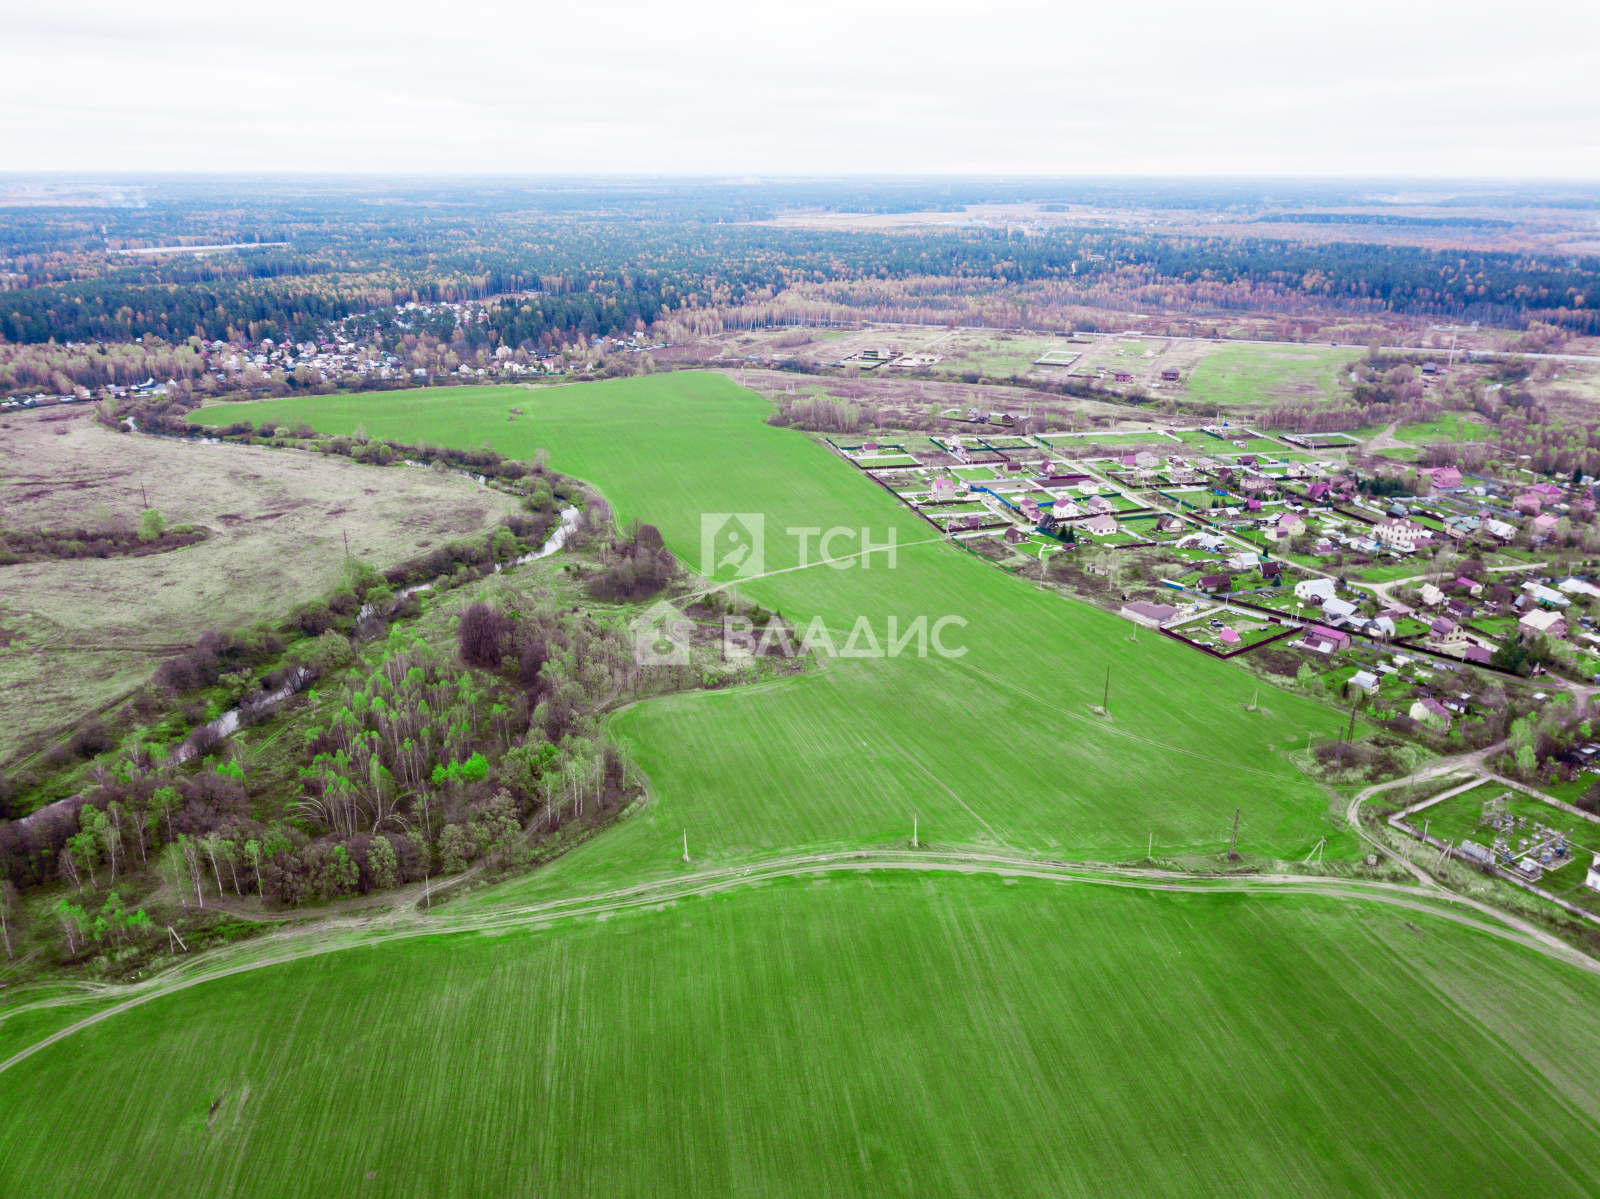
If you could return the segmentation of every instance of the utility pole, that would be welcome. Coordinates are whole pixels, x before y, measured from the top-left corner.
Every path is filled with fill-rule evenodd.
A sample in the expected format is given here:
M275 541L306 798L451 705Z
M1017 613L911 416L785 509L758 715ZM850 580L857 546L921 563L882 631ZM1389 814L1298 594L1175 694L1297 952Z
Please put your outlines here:
M348 534L347 530L342 530L344 543L345 558L348 561L350 555L348 543Z
M141 495L143 503L143 509L148 510L149 506L144 483L141 475L140 479Z
M1153 863L1153 829L1149 835L1149 840L1147 850L1147 861Z
M1237 836L1242 808L1236 807L1236 812L1232 828L1232 834L1229 855L1230 859L1237 859Z
M1108 665L1106 673L1105 686L1102 707L1102 711L1109 715L1109 692L1110 666Z
M682 859L685 863L689 863L691 861L688 850L687 839L687 830L683 829L683 842L684 850Z
M914 810L913 817L913 848L919 848L917 815Z

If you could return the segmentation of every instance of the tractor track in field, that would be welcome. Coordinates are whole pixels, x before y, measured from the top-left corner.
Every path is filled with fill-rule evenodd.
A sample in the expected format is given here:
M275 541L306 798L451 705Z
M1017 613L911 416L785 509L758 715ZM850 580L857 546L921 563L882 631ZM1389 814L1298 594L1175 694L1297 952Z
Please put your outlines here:
M665 909L678 901L780 879L850 871L900 870L1027 878L1053 882L1192 893L1220 891L1264 897L1310 895L1333 899L1371 902L1432 915L1535 951L1600 976L1599 962L1543 930L1486 904L1431 886L1294 874L1220 875L1176 874L1159 868L1064 862L995 853L932 849L867 850L789 855L766 861L707 870L572 898L498 909L460 918L418 916L411 924L379 926L370 920L349 920L275 934L248 947L218 951L236 960L209 958L177 965L160 976L126 986L106 986L96 995L65 996L16 1007L0 1016L0 1023L14 1014L80 1004L124 992L128 997L70 1024L0 1061L0 1074L75 1033L148 1002L213 981L321 955L415 938L545 927L558 920L602 919L631 910Z

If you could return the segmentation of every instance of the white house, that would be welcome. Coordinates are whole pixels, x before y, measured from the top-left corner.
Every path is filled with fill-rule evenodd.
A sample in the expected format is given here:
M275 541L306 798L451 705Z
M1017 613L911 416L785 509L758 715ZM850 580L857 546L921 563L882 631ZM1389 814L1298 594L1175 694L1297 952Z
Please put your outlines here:
M1350 685L1361 690L1369 695L1376 693L1379 689L1380 683L1377 675L1367 671L1359 671L1350 679Z
M1600 597L1600 589L1584 580L1573 578L1568 578L1559 582L1557 586L1561 591L1591 597Z
M1323 618L1329 620L1341 620L1355 614L1358 608L1354 603L1336 598L1329 598L1323 600L1322 607Z
M1425 583L1421 590L1421 599L1423 604L1430 607L1434 607L1444 603L1447 597L1440 589L1430 583Z
M1515 537L1516 529L1507 523L1493 519L1488 519L1483 522L1483 529L1499 540L1509 542Z
M1372 528L1373 535L1384 544L1400 550L1407 551L1414 549L1416 542L1430 535L1431 531L1426 526L1400 518L1378 521Z
M1325 601L1334 598L1336 593L1336 584L1332 579L1319 578L1300 581L1295 586L1295 595L1298 600L1310 601L1314 598L1321 601Z
M1551 589L1529 580L1523 586L1523 590L1529 593L1537 602L1558 607L1566 607L1570 605L1570 599L1556 590Z

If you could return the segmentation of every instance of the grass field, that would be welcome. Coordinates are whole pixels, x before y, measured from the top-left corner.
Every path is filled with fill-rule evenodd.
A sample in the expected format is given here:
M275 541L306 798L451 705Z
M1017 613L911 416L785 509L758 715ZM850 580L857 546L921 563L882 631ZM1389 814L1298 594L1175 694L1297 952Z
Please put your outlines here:
M1596 979L1421 912L1312 898L1164 893L991 877L876 872L816 874L612 916L496 935L463 934L346 950L203 985L112 1017L0 1074L7 1121L1 1158L9 1196L291 1196L879 1194L1346 1196L1503 1193L1486 1179L1536 1176L1541 1196L1589 1195L1600 1187L1600 1102L1592 1085L1600 993Z
M1339 395L1339 381L1352 355L1350 350L1288 345L1236 345L1216 347L1203 357L1188 380L1188 391L1197 398L1218 405L1251 405L1297 400L1328 400Z
M11 525L56 528L121 517L135 526L146 499L173 524L196 523L213 530L210 540L179 552L140 558L79 558L0 567L0 627L16 640L0 648L0 700L8 714L0 740L0 762L147 681L157 663L208 629L282 617L298 602L321 595L334 581L348 534L351 552L381 569L436 544L489 527L513 506L508 499L461 478L415 469L370 470L343 459L295 451L208 445L113 433L94 423L86 405L59 421L59 413L12 413L0 449L0 511Z
M1171 848L1200 853L1222 847L1233 804L1250 808L1251 847L1280 856L1299 855L1332 829L1328 800L1290 765L1286 756L1312 732L1331 736L1339 714L1286 692L1248 713L1253 683L1244 673L1157 638L1128 643L1124 622L1106 613L1041 593L907 523L904 508L806 437L763 424L766 403L717 375L681 374L516 394L528 418L511 425L498 418L505 401L490 389L277 401L251 406L252 416L299 420L333 433L364 423L372 435L473 445L484 437L515 457L548 445L556 466L599 484L618 507L618 518L651 520L685 561L699 565L701 513L761 512L766 527L765 570L787 572L739 584L741 593L802 623L822 618L841 648L860 619L883 644L891 614L903 632L919 617L959 619L944 635L960 658L916 657L834 660L826 676L756 694L729 692L642 705L617 721L662 798L662 844L689 823L710 839L709 852L733 854L751 847L877 841L908 824L910 809L951 814L946 837L1041 851L1141 854L1152 830ZM800 542L778 530L867 526L880 545L897 529L897 566L797 569ZM996 730L1027 730L1032 746L1025 756L992 745ZM1088 713L1100 699L1108 666L1114 675L1111 726ZM202 410L213 421L236 419L229 407ZM1354 852L1353 837L1336 833L1338 852ZM751 806L752 787L771 797Z
M1447 413L1436 421L1425 423L1404 425L1397 428L1395 435L1400 440L1420 445L1436 442L1482 441L1488 433L1488 427L1459 413Z
M196 985L90 1025L0 1074L0 1193L29 1195L792 1195L879 1194L1344 1196L1485 1193L1484 1179L1537 1177L1541 1195L1588 1195L1600 1188L1600 1101L1594 1088L1600 978L1468 927L1407 895L1236 893L996 876L988 867L852 871L839 857L787 879L736 881L760 861L799 851L908 850L913 812L922 846L1119 861L1216 855L1241 807L1240 848L1260 857L1301 857L1324 835L1333 861L1358 851L1330 806L1344 803L1298 775L1288 754L1342 727L1341 714L1268 687L1230 666L1016 579L935 536L867 478L804 435L766 425L767 404L718 375L677 374L542 390L480 388L261 402L245 408L251 419L305 420L321 430L498 449L520 459L548 447L555 467L601 486L623 520L651 520L691 568L700 565L702 513L760 515L765 563L739 591L803 626L816 617L843 646L853 627L957 616L945 639L961 656L840 657L786 682L652 699L613 715L609 727L650 782L650 805L535 872L451 902L441 920L508 920L518 906L725 869L723 888L590 916L528 917L517 930L381 941L382 925L322 934L350 947ZM897 530L897 562L798 568L802 548L787 528L866 528L879 545ZM62 1027L67 1015L55 1008L0 1027L6 1050ZM1110 671L1110 718L1094 715Z

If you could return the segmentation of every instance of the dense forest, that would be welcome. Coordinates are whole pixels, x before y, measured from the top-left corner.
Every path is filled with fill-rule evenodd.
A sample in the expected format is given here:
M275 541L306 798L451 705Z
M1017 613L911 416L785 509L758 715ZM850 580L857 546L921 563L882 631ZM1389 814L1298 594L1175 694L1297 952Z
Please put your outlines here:
M939 209L1027 194L1022 185L824 187L755 191L758 201L706 188L572 189L537 192L491 187L480 196L452 193L447 204L411 188L379 204L362 195L282 196L262 190L235 197L163 192L143 209L0 209L0 337L18 343L128 341L149 334L168 340L305 340L333 320L410 301L459 301L518 296L493 317L501 342L554 341L627 332L688 311L756 312L780 320L775 303L797 320L806 303L862 310L894 305L960 313L975 295L998 296L1023 309L1072 304L1200 312L1253 307L1369 313L1432 314L1504 324L1522 324L1532 315L1579 330L1599 329L1600 259L1255 238L1200 237L1113 227L972 224L900 231L845 231L753 224L783 205L884 212ZM139 246L259 243L260 247L207 255L118 253ZM1073 201L1057 186L1034 195ZM1265 224L1305 214L1264 215Z

